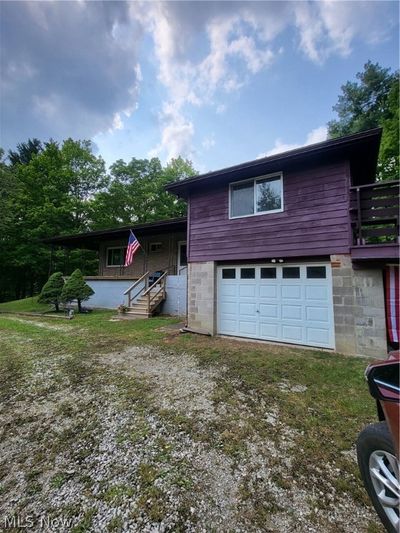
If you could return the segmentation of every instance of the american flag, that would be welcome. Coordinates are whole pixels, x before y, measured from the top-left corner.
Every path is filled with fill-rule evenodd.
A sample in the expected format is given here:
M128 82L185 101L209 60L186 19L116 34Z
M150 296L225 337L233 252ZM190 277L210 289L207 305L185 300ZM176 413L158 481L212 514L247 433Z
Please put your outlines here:
M126 252L125 261L124 267L125 266L126 267L132 264L133 258L134 255L140 246L140 244L131 229L127 248Z

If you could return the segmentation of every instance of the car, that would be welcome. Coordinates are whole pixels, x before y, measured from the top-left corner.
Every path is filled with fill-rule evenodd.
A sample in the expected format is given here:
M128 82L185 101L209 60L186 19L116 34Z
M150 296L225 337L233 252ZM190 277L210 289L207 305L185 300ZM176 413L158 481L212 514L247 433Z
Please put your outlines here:
M369 425L359 434L357 442L357 458L362 480L375 509L387 531L391 533L398 533L400 529L400 519L399 515L400 503L400 472L399 449L400 389L399 383L400 351L390 353L387 360L370 364L367 368L365 374L369 387L370 393L376 401L379 422Z

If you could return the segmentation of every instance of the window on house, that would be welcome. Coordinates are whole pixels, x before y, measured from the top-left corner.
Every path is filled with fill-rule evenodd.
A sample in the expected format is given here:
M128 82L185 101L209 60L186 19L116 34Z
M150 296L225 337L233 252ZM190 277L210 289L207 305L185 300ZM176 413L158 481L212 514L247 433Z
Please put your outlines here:
M273 279L277 277L276 274L276 268L274 267L268 267L264 268L261 268L261 270L260 275L261 279Z
M123 266L125 262L126 248L127 247L113 247L107 249L107 267Z
M240 275L241 279L255 279L255 268L241 268L240 271Z
M312 279L325 279L326 277L326 267L324 266L311 266L307 267L307 278Z
M282 211L283 207L282 178L282 173L270 175L235 184L231 184L230 189L230 217L233 218Z
M282 277L285 279L296 279L300 278L300 268L298 267L283 267L282 272Z
M150 245L150 252L158 252L162 250L162 243L160 242L151 242Z
M225 279L235 279L236 275L236 273L235 268L224 268L222 271L222 278Z

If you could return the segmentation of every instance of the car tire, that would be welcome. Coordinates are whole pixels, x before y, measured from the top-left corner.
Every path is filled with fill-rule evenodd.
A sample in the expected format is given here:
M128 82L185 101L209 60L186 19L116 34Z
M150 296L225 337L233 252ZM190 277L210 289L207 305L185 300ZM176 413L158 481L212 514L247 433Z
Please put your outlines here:
M360 434L357 441L357 458L360 471L365 487L377 513L386 529L390 533L398 533L399 523L398 493L399 487L398 461L396 458L393 442L388 428L386 422L380 422L366 427ZM381 479L389 480L397 480L386 489ZM394 475L392 479L390 473Z

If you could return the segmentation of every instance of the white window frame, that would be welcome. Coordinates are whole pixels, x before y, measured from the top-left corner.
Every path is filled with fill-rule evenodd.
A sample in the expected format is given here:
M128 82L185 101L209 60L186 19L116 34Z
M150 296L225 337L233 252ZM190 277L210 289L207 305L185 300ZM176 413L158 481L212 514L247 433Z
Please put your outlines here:
M125 246L111 246L106 248L106 267L109 268L119 268L122 266L124 266L124 263L119 265L110 265L108 262L108 251L112 249L121 249L128 248ZM124 262L124 257L123 260Z
M262 215L266 215L275 213L279 213L284 211L284 207L283 172L276 172L274 173L268 174L249 179L233 182L229 184L229 219L233 219L250 217ZM256 212L257 200L257 182L265 179L269 179L272 178L279 178L281 187L281 208L273 210L263 211ZM251 214L245 215L232 216L232 190L234 186L253 182L253 203L255 212Z

